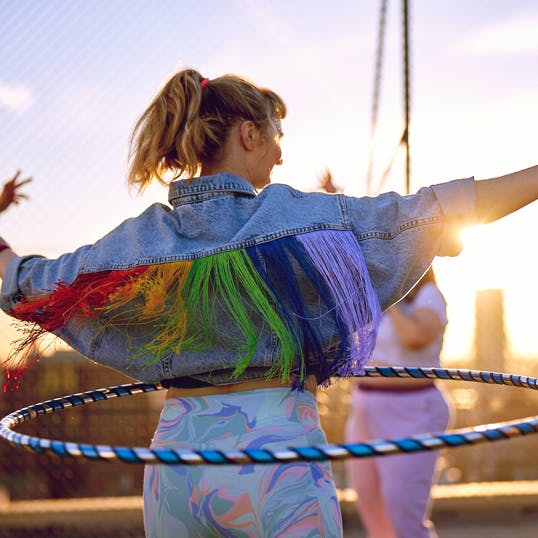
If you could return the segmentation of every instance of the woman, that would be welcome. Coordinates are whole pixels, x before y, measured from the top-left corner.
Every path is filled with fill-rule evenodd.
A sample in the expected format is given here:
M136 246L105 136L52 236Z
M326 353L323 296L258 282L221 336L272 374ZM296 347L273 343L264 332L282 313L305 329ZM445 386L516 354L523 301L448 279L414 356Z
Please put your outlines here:
M347 461L347 470L351 485L358 494L357 506L369 538L419 538L436 536L432 523L426 520L430 501L430 491L439 452L430 451L410 455ZM346 441L354 443L372 439L401 438L422 433L446 430L449 419L449 407L442 393L431 379L403 379L395 381L388 378L364 378L359 381L352 395L352 404L346 427ZM377 342L372 361L379 366L399 366L440 367L440 357L447 320L445 299L436 285L434 273L431 268L408 295L385 313L380 324Z
M169 176L188 178L170 182L169 207L155 203L137 218L127 220L102 239L52 261L36 256L18 257L5 242L0 248L0 271L3 275L1 308L32 326L25 343L31 346L42 332L53 332L91 359L147 382L161 381L170 387L152 446L239 449L324 443L314 398L317 384L327 384L331 376L359 373L372 353L380 312L406 294L429 266L434 256L456 254L448 239L451 227L475 219L475 201L481 220L493 220L535 199L538 194L538 167L506 177L482 182L463 180L425 189L408 198L389 193L373 199L299 192L283 185L270 185L270 172L280 161L281 121L287 112L283 100L275 93L231 74L210 81L193 70L183 70L169 80L138 121L133 134L130 183L142 189L155 179L164 183ZM210 467L148 466L144 486L146 531L148 536L341 536L341 517L329 464L301 463L289 465ZM15 384L26 365L13 359L6 374Z

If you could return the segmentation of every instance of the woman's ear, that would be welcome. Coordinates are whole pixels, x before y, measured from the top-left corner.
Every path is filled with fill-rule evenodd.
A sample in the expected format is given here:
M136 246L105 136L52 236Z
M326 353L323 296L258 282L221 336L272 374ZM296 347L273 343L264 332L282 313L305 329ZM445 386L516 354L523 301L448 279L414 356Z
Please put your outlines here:
M240 125L240 136L241 142L244 148L248 151L252 151L258 144L260 136L260 132L257 126L251 120L245 121Z

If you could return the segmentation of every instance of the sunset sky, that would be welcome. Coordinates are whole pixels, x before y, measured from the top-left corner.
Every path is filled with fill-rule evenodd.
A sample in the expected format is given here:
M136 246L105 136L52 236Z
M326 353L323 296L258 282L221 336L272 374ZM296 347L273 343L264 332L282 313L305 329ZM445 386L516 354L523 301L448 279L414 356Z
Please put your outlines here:
M210 78L229 72L239 73L282 94L290 111L284 123L284 164L273 172L273 180L306 190L315 190L319 176L328 168L347 195L363 195L370 147L370 117L379 1L196 0L118 1L51 0L47 2L0 0L0 178L8 178L19 168L35 178L26 190L31 200L0 215L0 232L21 254L36 253L54 256L95 240L128 217L140 213L151 201L166 201L166 191L156 187L139 199L125 187L127 140L136 119L168 77L180 68L194 67ZM436 0L411 2L412 188L461 177L487 178L536 164L538 112L538 3L534 0ZM440 284L449 303L450 326L443 355L449 360L466 353L471 343L475 289L498 287L504 288L511 353L538 356L535 305L538 299L536 238L538 208L536 204L491 226L466 232L466 251L458 258L435 262ZM375 182L394 151L403 126L402 93L401 1L389 5L386 50L378 134L375 143ZM402 156L399 152L391 177L382 190L404 191ZM13 332L5 315L0 321L0 351L5 350Z

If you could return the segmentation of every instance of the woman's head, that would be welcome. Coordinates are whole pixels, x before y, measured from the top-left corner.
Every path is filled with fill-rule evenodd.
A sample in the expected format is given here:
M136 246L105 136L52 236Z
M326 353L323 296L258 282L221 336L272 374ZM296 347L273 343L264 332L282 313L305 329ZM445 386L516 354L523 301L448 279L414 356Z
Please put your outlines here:
M280 136L280 120L286 116L286 105L277 94L268 89L259 87L246 79L233 75L226 75L210 80L206 79L195 70L185 69L171 77L136 123L131 139L129 184L138 186L141 191L154 179L166 184L166 177L195 177L202 168L217 169L220 163L227 158L228 142L233 130L242 138L257 130L260 141L273 139ZM277 150L267 146L268 155L260 166L275 166L271 162Z

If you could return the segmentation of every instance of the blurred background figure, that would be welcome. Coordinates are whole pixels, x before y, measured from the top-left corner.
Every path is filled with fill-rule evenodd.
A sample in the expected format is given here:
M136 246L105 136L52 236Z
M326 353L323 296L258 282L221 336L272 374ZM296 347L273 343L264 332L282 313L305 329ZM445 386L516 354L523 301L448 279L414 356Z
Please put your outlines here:
M369 538L430 538L437 535L432 524L428 519L431 486L434 480L439 451L415 454L348 460L347 471L350 484L357 492L357 507ZM376 439L396 439L422 433L443 431L448 426L450 410L444 395L431 379L418 379L362 378L352 392L352 402L346 426L346 442L359 442ZM408 295L384 314L380 325L378 339L373 356L373 364L380 366L400 366L439 367L444 334L447 323L446 302L436 283L434 272L430 269Z
M333 175L332 175L331 171L327 168L318 179L318 189L322 191L327 193L332 194L342 193L342 189L334 183Z
M0 194L0 212L4 212L11 204L19 204L21 199L28 199L27 195L19 192L20 188L31 181L31 177L19 180L21 172L19 169L12 178L4 183L2 191Z

